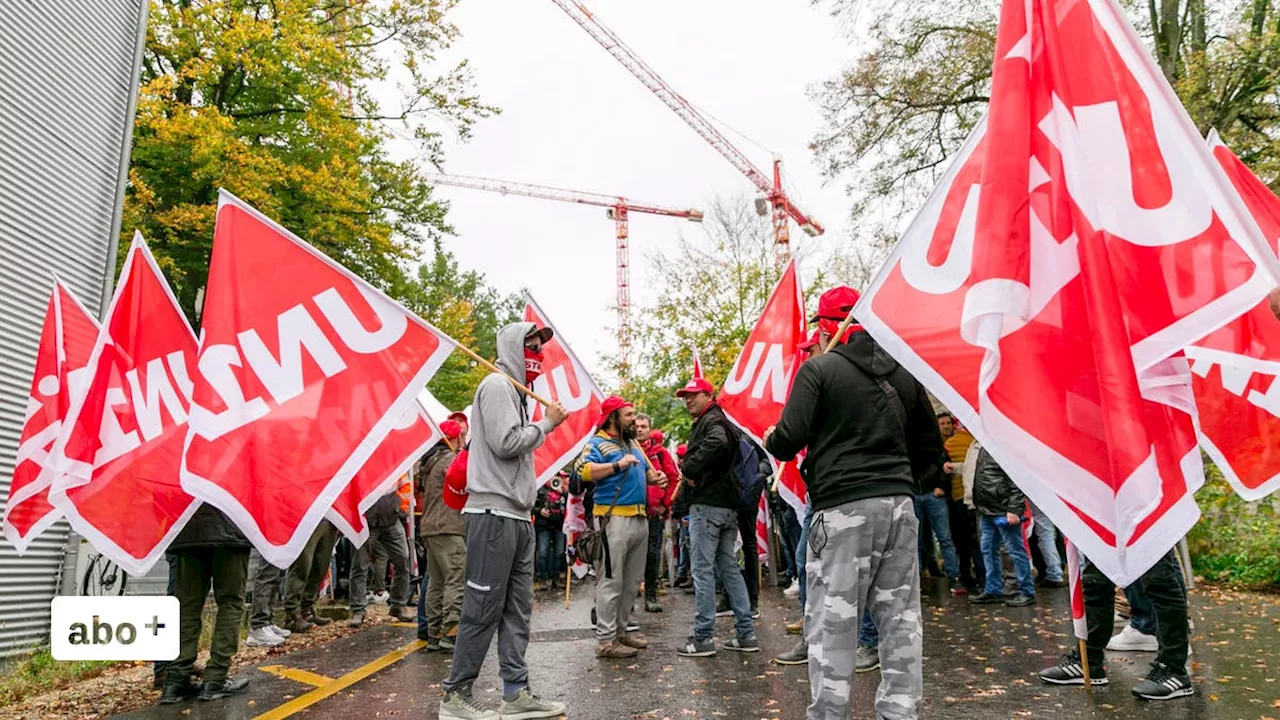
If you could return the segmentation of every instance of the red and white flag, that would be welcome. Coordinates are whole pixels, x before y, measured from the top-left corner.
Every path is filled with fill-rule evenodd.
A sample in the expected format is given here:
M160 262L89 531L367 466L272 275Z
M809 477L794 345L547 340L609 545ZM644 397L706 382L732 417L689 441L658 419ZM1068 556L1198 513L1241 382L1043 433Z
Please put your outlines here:
M200 504L180 487L179 476L197 353L197 340L168 284L140 234L135 234L104 322L86 367L86 386L71 403L59 437L50 453L49 464L56 473L49 492L50 502L64 514L77 532L86 537L98 551L132 575L144 575L155 563Z
M1072 542L1068 541L1065 544L1068 566L1068 575L1070 590L1071 610L1074 635L1080 639L1087 640L1088 636L1087 622L1085 610L1082 575L1082 570L1077 549Z
M778 474L778 489L780 497L791 506L796 513L798 518L804 517L807 507L807 486L799 469L804 460L806 450L801 450L796 458L781 465L777 470ZM807 350L797 349L792 364L787 391L788 397L796 375L801 365L809 358Z
M806 338L807 330L804 302L794 258L787 266L764 307L761 315L724 383L717 399L727 416L758 443L763 444L764 431L777 423L785 404L797 356L795 349Z
M1280 488L1280 396L1280 323L1265 299L1247 313L1185 350L1192 363L1193 386L1200 417L1200 443L1232 486L1245 500L1258 500ZM1208 139L1211 151L1244 202L1274 254L1280 237L1280 199L1233 154L1213 131Z
M1253 308L1280 279L1280 269L1242 203L1114 0L1005 0L998 33L990 108L854 312L871 334L967 425L1032 500L1117 584L1128 585L1159 559L1199 518L1193 495L1204 479L1195 436L1191 373L1181 349Z
M545 484L563 467L577 457L585 445L598 429L596 425L602 410L603 394L571 349L567 341L530 295L526 293L524 320L556 331L554 341L543 346L542 374L534 381L531 390L542 398L559 403L569 412L568 419L548 435L544 443L535 450L533 456L534 470L538 487ZM530 421L537 423L543 416L544 408L531 398L527 398Z
M692 377L695 379L703 378L705 377L702 366L698 349L695 346L692 350L692 362L693 366Z
M454 341L296 236L225 191L220 192L202 327L202 341L182 476L183 488L220 509L239 527L267 561L281 568L291 564L350 481L413 406L417 395L455 346Z
M46 465L48 453L59 435L73 398L85 382L85 369L99 333L99 325L61 280L56 279L47 307L8 497L3 518L3 533L20 554L24 553L32 540L62 516L49 502L48 493L55 472Z
M409 471L413 463L443 438L443 434L427 414L424 408L416 400L338 496L326 516L356 547L362 546L368 537L368 528L364 520L364 513L386 494L394 491L401 478Z

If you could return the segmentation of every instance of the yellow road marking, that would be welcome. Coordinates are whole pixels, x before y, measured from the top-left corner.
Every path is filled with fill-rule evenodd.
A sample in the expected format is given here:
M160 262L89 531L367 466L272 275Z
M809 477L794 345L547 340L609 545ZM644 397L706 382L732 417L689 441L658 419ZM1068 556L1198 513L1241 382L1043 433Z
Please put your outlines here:
M332 681L257 717L253 720L283 720L349 687L399 661L427 645L424 641L416 640Z
M322 687L335 681L332 678L300 669L290 668L282 665L260 666L259 670L281 677L317 687Z

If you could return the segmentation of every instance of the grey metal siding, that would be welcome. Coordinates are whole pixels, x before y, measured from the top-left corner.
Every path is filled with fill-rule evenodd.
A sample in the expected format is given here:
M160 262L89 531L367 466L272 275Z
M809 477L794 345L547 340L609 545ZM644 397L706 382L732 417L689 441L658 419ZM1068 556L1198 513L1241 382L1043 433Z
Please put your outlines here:
M45 307L55 271L93 313L100 312L112 239L118 232L120 204L132 121L132 99L138 81L137 53L146 15L146 0L7 0L0 3L0 332L0 498L6 501ZM61 522L43 534L23 557L0 535L0 658L19 654L44 641L48 635L49 603L58 590L69 527Z

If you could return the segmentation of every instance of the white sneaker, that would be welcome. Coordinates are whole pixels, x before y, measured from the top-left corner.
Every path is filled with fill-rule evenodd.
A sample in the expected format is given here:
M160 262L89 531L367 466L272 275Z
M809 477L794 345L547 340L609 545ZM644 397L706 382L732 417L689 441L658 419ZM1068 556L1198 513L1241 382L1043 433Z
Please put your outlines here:
M292 632L279 626L273 624L268 626L269 630L281 638L286 639L292 635Z
M1157 652L1159 648L1158 640L1155 636L1143 633L1139 631L1131 625L1127 625L1118 635L1114 636L1106 646L1107 650L1126 652Z
M389 598L390 597L389 592L383 591L374 595L374 602L381 604L388 604Z
M783 591L784 596L794 598L799 596L800 592L798 581L794 582Z
M261 627L250 631L245 644L251 647L276 647L284 643L284 638L275 634L267 627Z

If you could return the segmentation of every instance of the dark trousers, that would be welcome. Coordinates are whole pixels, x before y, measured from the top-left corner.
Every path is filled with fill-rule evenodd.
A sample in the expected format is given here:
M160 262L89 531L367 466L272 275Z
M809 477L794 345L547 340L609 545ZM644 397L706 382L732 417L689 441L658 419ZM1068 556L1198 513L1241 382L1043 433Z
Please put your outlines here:
M546 528L536 530L537 546L536 567L538 580L550 581L560 576L564 572L566 538L561 528Z
M338 536L337 528L325 519L319 524L301 553L289 569L286 584L285 598L283 605L286 618L291 618L296 614L309 615L317 599L319 589L328 570Z
M804 569L798 565L795 549L799 542L801 531L800 523L793 508L785 502L779 502L775 516L779 521L778 525L781 531L781 551L787 566L787 572L790 577L797 578L804 573Z
M985 581L985 565L980 546L978 528L975 511L968 508L963 501L958 501L948 498L948 504L951 526L951 532L960 565L960 577L963 584L970 587L982 585Z
M1189 624L1186 592L1179 577L1180 571L1174 551L1170 551L1136 582L1154 609L1156 620L1156 632L1159 648L1156 659L1178 673L1186 673L1189 639ZM1086 643L1090 667L1101 667L1105 659L1104 651L1114 632L1115 585L1091 563L1086 563L1082 572L1082 578L1088 635Z
M659 577L661 562L661 554L665 521L659 517L648 519L648 542L645 569L645 595L647 600L656 600L659 583Z
M524 657L530 637L530 624L533 605L533 587L535 540L532 523L488 513L468 514L465 584L460 619L450 678L440 685L447 692L458 690L467 694L479 674L495 633L498 637L498 654L505 695L513 694L528 683L528 668Z
M204 679L206 683L220 683L226 679L230 663L238 648L240 625L243 618L249 554L248 548L196 547L177 550L171 554L175 567L174 591L180 603L180 654L167 668L167 682L180 683L190 676L197 656L202 624L202 611L211 586L217 607L213 629L210 656L205 668Z
M175 577L176 571L174 558L171 553L166 553L166 560L168 573L168 577L166 595L175 596ZM157 682L161 681L162 677L170 663L169 661L156 661L153 665L153 675Z
M758 543L756 533L756 525L758 508L755 506L738 510L737 515L738 527L742 540L742 551L744 555L743 573L751 606L755 608L758 603L760 574L759 563Z

